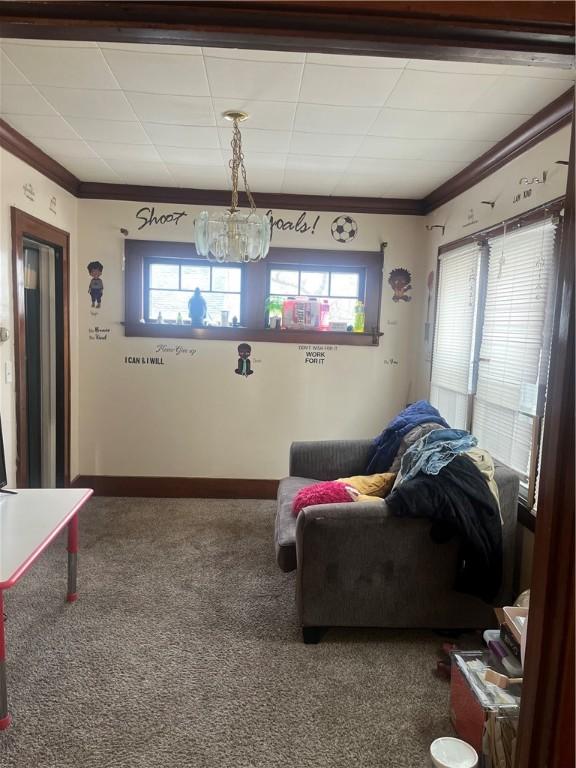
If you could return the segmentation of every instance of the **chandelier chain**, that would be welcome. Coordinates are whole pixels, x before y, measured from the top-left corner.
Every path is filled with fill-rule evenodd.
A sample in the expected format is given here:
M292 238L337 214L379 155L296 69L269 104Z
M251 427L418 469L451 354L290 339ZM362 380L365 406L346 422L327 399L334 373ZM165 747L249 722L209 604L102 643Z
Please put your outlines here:
M256 208L252 194L247 181L247 177L242 148L242 139L237 117L233 121L233 128L231 144L232 150L232 157L229 163L232 179L232 211L238 210L238 176L240 170L246 194L252 211Z

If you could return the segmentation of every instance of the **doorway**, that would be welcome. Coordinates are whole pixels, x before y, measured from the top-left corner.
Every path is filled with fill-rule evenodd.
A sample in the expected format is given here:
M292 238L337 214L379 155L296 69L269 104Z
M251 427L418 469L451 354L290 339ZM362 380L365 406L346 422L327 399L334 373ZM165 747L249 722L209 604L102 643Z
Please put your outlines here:
M68 259L69 251L69 234L12 207L12 241L14 285L17 434L17 485L22 488L63 487L69 485L69 450L70 408Z

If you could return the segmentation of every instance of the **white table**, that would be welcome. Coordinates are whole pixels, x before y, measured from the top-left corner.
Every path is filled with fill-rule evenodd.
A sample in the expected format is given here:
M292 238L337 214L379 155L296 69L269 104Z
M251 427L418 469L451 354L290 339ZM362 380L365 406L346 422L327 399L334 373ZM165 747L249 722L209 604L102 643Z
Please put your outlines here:
M92 489L21 489L14 495L0 493L0 730L6 729L11 721L7 704L3 592L14 585L64 527L68 525L68 577L67 602L74 602L77 598L76 578L77 574L78 530L77 512L93 493Z

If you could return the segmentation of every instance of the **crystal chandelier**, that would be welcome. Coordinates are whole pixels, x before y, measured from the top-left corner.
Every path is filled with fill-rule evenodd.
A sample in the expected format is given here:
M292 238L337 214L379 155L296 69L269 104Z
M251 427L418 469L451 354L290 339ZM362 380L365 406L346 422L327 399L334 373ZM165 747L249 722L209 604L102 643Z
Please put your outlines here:
M253 197L247 182L239 123L249 117L245 112L231 111L224 113L224 117L233 123L232 146L232 158L229 164L231 169L232 185L231 208L222 213L202 211L195 221L195 242L197 253L217 262L252 262L265 258L269 251L271 231L269 217L257 213ZM244 187L250 206L249 212L242 212L238 206L238 181L239 171L242 176Z

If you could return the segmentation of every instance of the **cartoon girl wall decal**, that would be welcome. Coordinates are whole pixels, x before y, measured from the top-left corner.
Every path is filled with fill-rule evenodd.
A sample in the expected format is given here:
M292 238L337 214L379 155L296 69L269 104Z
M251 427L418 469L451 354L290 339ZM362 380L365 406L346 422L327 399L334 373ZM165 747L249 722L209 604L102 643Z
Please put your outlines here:
M92 279L90 282L88 291L91 297L92 307L100 308L103 291L103 281L101 280L101 276L103 269L103 265L98 261L94 261L87 264L87 269Z
M251 346L246 343L241 343L238 347L238 354L239 356L237 369L235 369L235 373L246 377L255 373L251 369L250 355L251 353Z
M411 275L409 271L403 268L396 268L390 273L388 281L394 292L392 299L394 302L405 301L411 301L412 297L406 294L407 291L411 290Z

